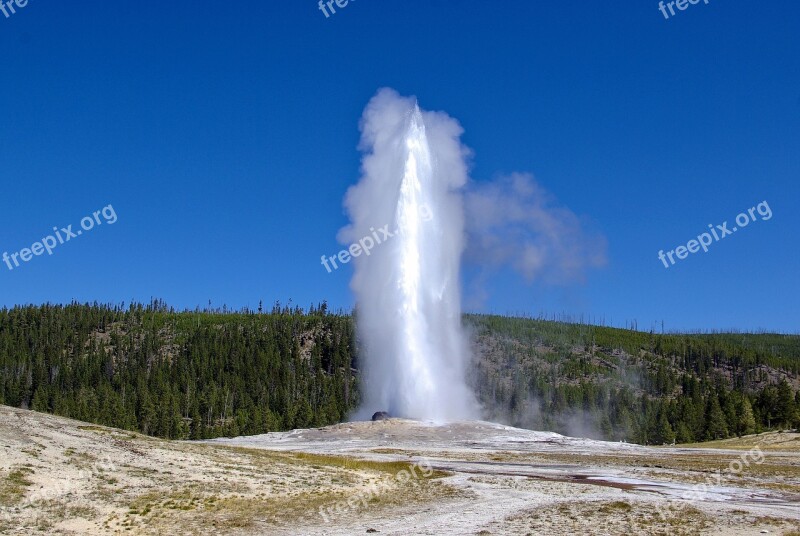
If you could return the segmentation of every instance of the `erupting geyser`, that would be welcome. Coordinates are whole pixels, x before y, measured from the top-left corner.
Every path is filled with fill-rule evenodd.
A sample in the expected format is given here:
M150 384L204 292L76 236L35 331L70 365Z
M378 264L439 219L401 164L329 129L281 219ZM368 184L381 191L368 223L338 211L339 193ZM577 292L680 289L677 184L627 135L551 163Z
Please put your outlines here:
M352 222L339 235L344 243L357 243L369 237L376 245L354 256L354 274L351 286L357 299L357 324L360 337L364 403L358 418L368 418L375 410L387 410L392 416L443 421L477 418L478 404L465 381L465 369L470 361L469 346L461 325L459 267L464 244L464 220L461 189L467 181L465 150L458 139L462 131L457 122L443 113L421 112L414 99L403 98L391 90L383 89L371 101L363 114L361 149L364 153L361 179L347 194L345 204Z

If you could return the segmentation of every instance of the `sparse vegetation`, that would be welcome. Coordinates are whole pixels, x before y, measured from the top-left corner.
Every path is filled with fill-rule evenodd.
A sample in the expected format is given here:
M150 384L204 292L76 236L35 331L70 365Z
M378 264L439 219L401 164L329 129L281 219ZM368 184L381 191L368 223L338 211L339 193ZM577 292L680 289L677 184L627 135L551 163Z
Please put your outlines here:
M20 501L24 495L28 487L32 485L32 481L27 478L34 473L33 469L26 467L19 467L9 471L2 480L0 487L0 506L6 507L14 505Z
M622 501L600 503L584 502L559 503L545 508L539 508L527 514L513 516L503 521L490 526L489 533L505 533L509 532L534 534L547 533L596 535L617 534L677 535L686 536L699 534L712 525L710 518L699 510L690 506L677 507L671 506L660 508L648 503L630 503Z
M329 528L334 533L358 533L370 528L387 533L387 519L397 531L411 519L452 520L455 512L485 520L474 525L474 531L494 534L561 533L590 534L694 534L724 526L751 527L754 522L776 534L792 526L767 505L738 502L736 509L704 503L702 511L664 501L659 495L574 480L568 473L557 479L558 467L574 467L577 475L585 468L666 482L692 484L711 477L731 460L712 450L676 451L627 449L600 451L546 449L540 452L486 449L492 444L478 442L475 449L441 447L434 453L421 442L402 440L392 449L382 440L350 451L348 456L243 448L232 445L165 441L138 435L132 440L113 432L100 434L60 418L3 407L0 423L0 439L36 437L40 457L11 449L12 470L1 474L3 489L17 488L15 505L0 511L0 532L33 534L86 533L160 534L293 533ZM796 455L783 453L770 456L761 464L750 466L744 474L723 478L722 486L751 488L757 494L791 497L800 478ZM326 437L347 443L352 435L381 438L386 431L401 439L408 425L409 438L425 437L413 424L400 421L377 428L371 423L350 424L323 431L308 431L305 441ZM412 457L445 460L454 467L453 475L436 470L426 479L417 468L417 478L397 479L398 474L409 469ZM88 472L74 460L89 460L82 455L114 460L106 469ZM523 476L531 467L542 466L545 477ZM64 483L48 490L29 483L41 481ZM790 439L789 434L762 435L761 440ZM371 459L379 450L386 461Z

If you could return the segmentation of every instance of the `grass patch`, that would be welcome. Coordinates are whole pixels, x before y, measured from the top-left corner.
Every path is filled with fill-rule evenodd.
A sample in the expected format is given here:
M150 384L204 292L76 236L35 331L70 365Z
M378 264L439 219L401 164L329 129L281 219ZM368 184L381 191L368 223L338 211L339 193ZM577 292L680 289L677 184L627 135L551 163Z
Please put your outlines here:
M373 461L347 457L302 453L293 453L291 456L308 464L312 464L330 467L334 467L344 469L351 471L372 471L389 474L396 475L402 471L410 471L413 466L415 473L420 473L424 469L408 461ZM430 476L424 477L429 479L442 478L451 474L443 471L430 470Z
M157 438L151 438L142 434L138 434L130 431L111 428L94 425L80 425L76 427L80 430L94 432L100 434L112 435L118 438L130 440L140 439L145 440L151 439L160 440Z
M18 503L23 497L27 489L33 483L27 477L35 472L28 467L21 467L12 470L4 477L0 483L0 506L12 506Z
M681 536L697 535L712 525L712 520L704 513L688 505L679 507L664 505L660 508L648 503L630 503L623 501L612 502L564 502L538 508L527 513L513 516L501 522L493 523L488 527L490 532L531 534L552 533L555 526L559 533L598 536L612 534L629 534Z
M89 465L97 459L95 457L85 452L79 452L72 448L67 448L64 452L64 456L68 458L70 463L74 464L79 467L85 467Z
M613 501L615 502L607 503L603 504L599 509L600 512L609 514L612 513L627 512L631 511L633 507L627 502L623 501Z
M756 434L740 437L704 442L678 445L681 447L688 447L702 449L716 448L717 449L748 450L758 445L763 451L777 451L800 452L800 433L792 432L764 432L766 433Z
M369 488L353 488L348 490L305 492L288 496L272 498L223 498L207 506L205 514L209 521L215 521L218 529L253 528L257 525L292 527L307 525L317 526L323 523L326 517L334 520L380 516L380 511L399 508L417 508L421 504L440 502L445 499L463 496L460 490L440 481L420 480L406 482L385 490L379 485ZM369 494L369 489L377 490Z
M230 481L192 486L180 492L154 491L141 495L126 505L124 525L169 532L179 528L184 531L213 528L215 532L258 531L270 526L296 528L307 524L318 525L323 522L322 510L329 516L369 515L388 507L404 508L460 496L461 491L440 480L449 473L416 467L409 461L388 462L363 460L355 458L314 454L278 452L229 446L225 460ZM263 485L264 479L282 473L285 486L277 490ZM256 481L238 488L232 486L236 479L236 472L256 477Z
M112 431L103 427L95 425L80 425L76 427L80 430L91 431L103 433L108 433L112 432Z

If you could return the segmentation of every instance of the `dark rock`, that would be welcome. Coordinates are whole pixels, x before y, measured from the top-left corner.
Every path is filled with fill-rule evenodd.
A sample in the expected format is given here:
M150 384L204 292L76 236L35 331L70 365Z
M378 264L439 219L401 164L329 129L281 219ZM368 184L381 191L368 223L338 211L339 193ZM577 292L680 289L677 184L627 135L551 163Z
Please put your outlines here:
M372 417L372 421L376 421L385 420L389 419L390 417L389 413L384 411L379 411L375 413L374 413Z

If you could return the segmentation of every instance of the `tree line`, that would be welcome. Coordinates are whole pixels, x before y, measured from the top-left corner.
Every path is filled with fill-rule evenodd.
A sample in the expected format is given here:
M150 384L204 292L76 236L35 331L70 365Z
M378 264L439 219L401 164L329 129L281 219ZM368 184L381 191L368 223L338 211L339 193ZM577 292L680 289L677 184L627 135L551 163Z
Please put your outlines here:
M270 431L326 425L341 421L359 401L354 365L352 324L348 316L328 313L325 303L306 312L277 305L271 313L174 312L159 302L148 305L131 304L128 309L103 305L29 306L0 311L0 403L37 410L166 438L196 439L262 433Z
M328 425L343 421L359 405L358 346L353 316L344 312L330 312L325 302L303 309L275 303L270 310L229 310L176 311L157 299L149 304L112 305L86 304L23 306L0 310L0 403L173 439L204 439ZM541 430L652 444L714 439L800 425L800 395L797 391L800 337L764 334L718 334L666 335L540 320L470 315L464 321L474 335L476 361L471 381L490 418Z
M659 334L612 328L529 319L477 315L467 318L482 356L475 365L472 382L490 418L518 426L602 439L651 444L703 441L800 426L800 391L795 387L800 381L800 337L795 335L765 334Z

